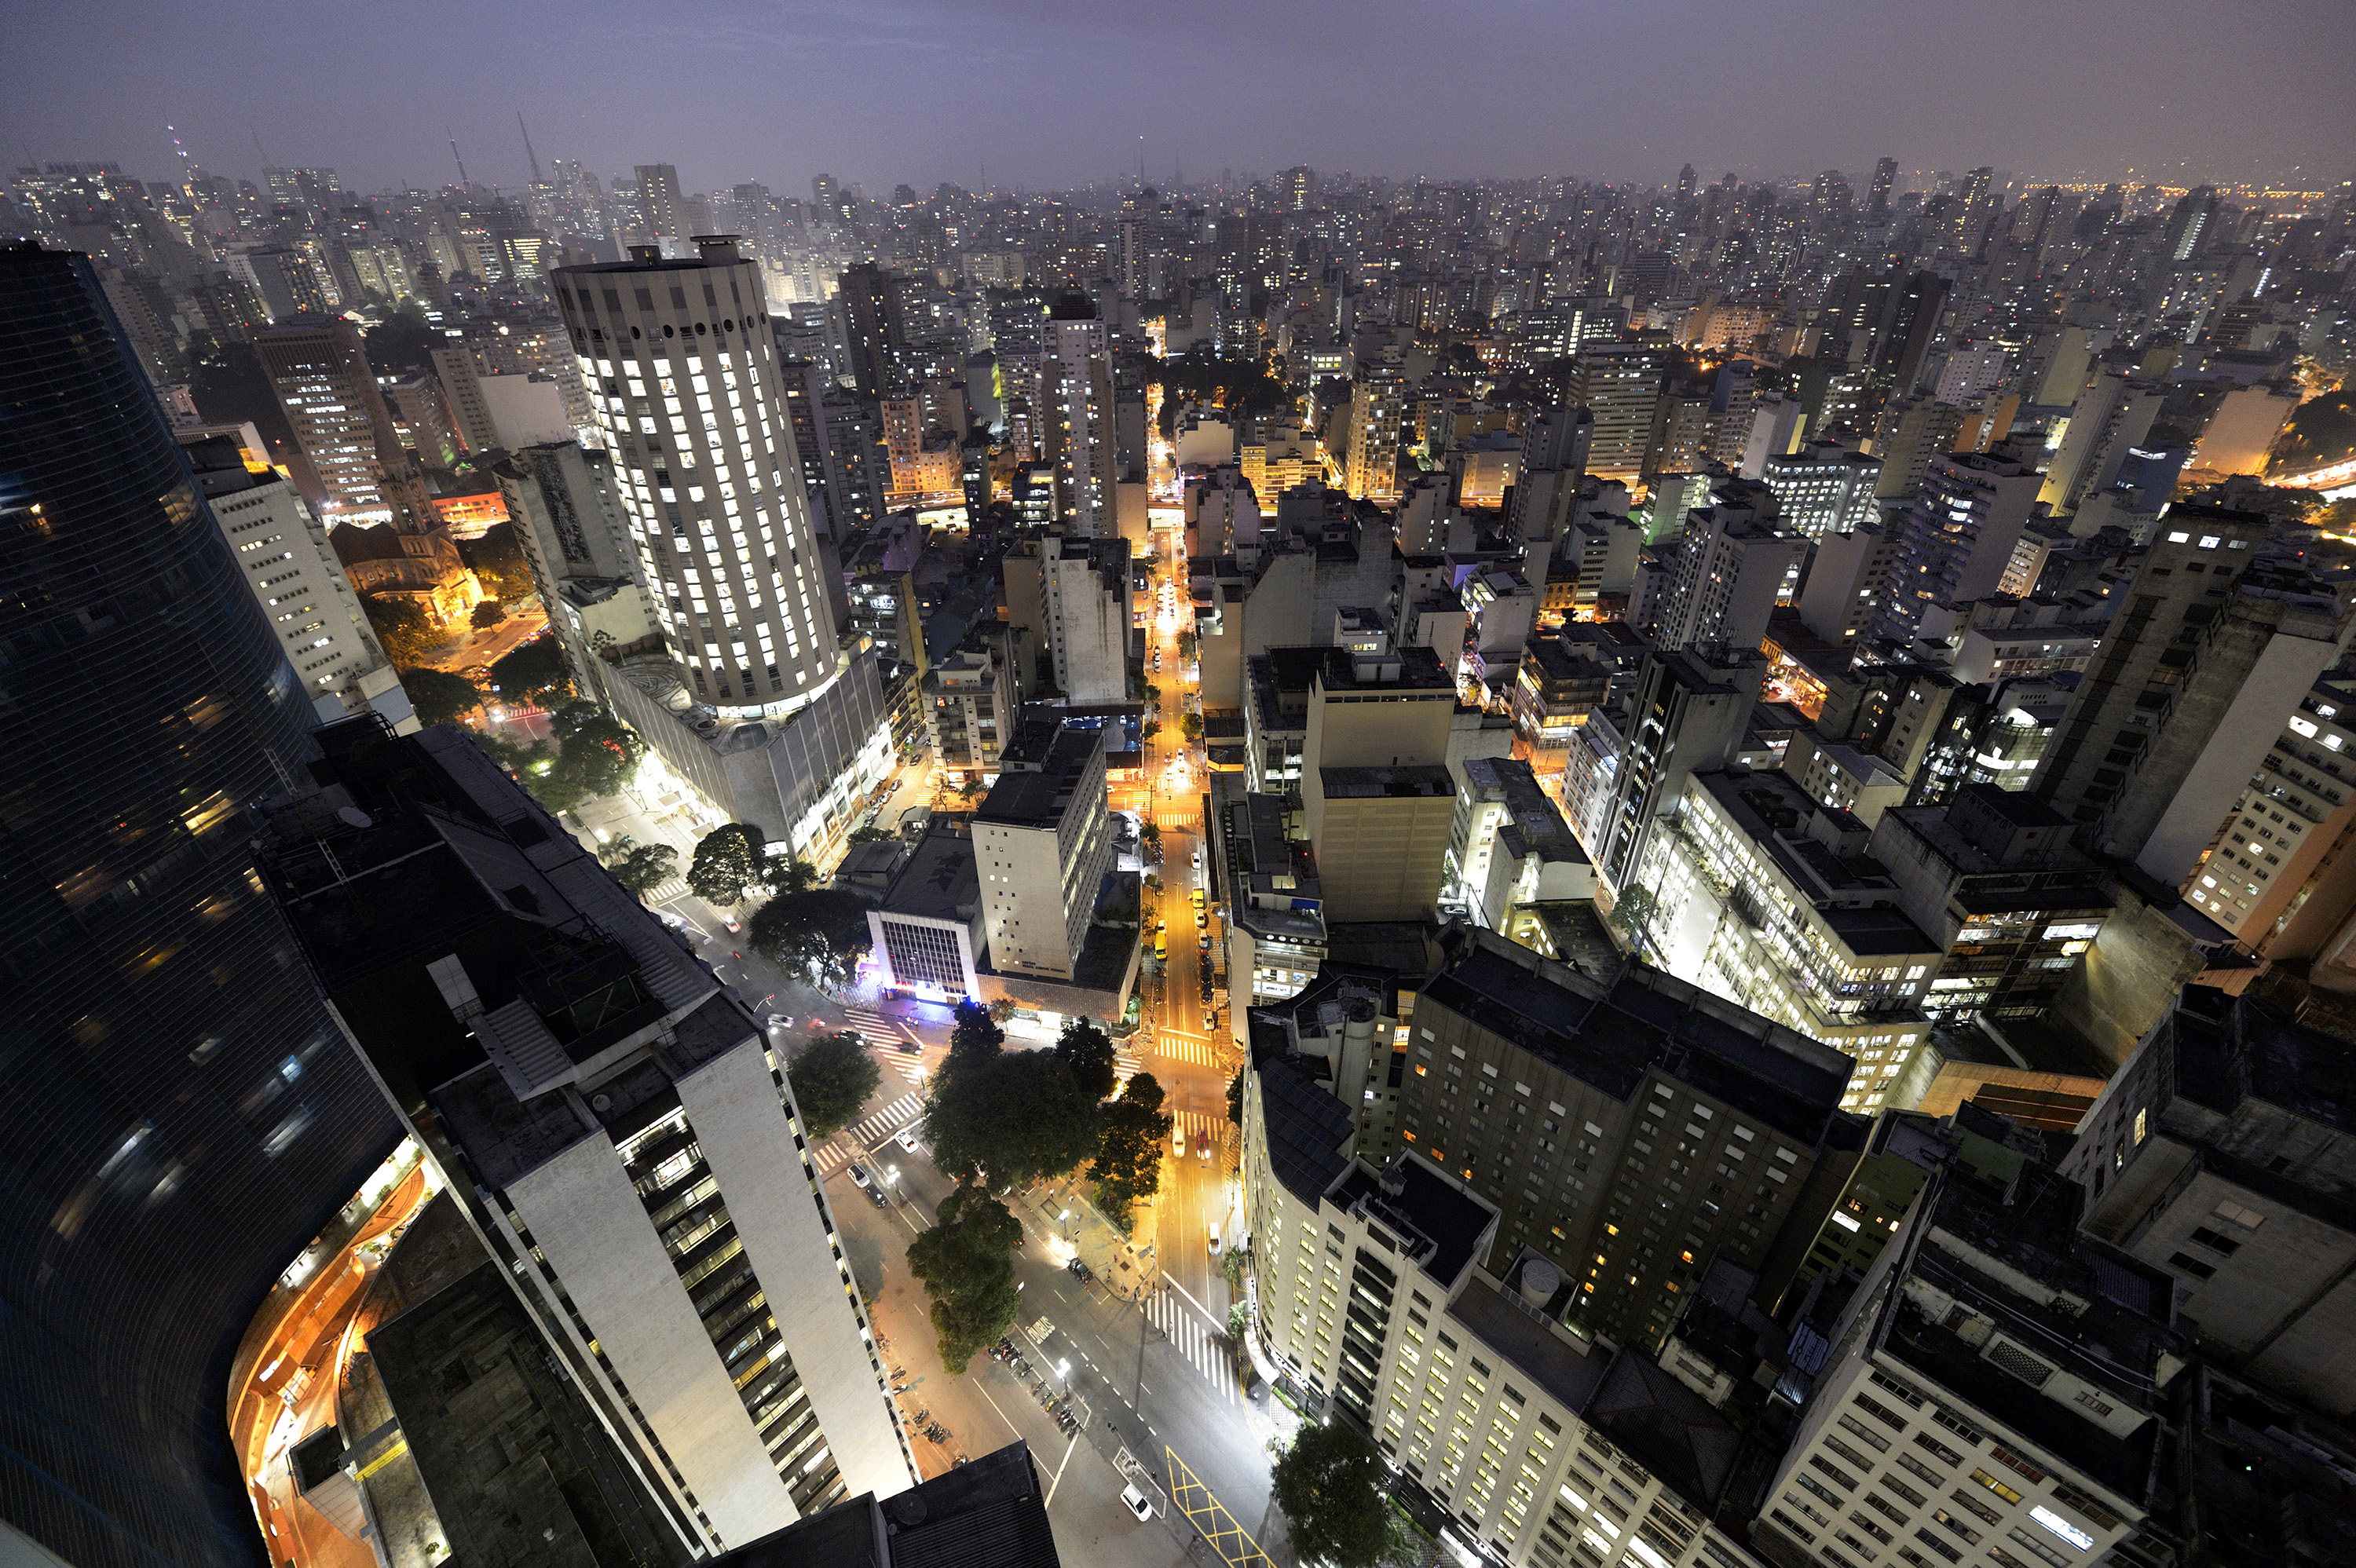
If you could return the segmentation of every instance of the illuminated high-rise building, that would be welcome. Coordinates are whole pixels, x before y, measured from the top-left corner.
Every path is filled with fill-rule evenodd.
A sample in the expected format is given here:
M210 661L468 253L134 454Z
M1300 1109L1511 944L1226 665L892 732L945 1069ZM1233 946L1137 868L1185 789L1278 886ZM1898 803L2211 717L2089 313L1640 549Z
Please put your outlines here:
M605 432L645 580L693 697L728 717L781 716L809 702L838 673L836 625L827 599L757 263L739 257L734 239L703 239L698 258L665 261L649 247L634 247L631 261L556 270L557 296Z
M1114 490L1117 455L1112 379L1106 325L1085 293L1068 293L1056 303L1046 325L1039 365L1039 405L1043 411L1044 453L1055 464L1058 511L1067 534L1109 538L1116 530Z

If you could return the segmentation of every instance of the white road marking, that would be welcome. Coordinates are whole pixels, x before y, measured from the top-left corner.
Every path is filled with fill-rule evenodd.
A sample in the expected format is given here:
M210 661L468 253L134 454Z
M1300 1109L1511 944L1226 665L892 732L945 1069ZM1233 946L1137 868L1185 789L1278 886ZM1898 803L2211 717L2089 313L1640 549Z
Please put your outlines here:
M1058 1466L1056 1472L1043 1503L1043 1508L1051 1506L1054 1495L1073 1451L1076 1446L1077 1439L1076 1434L1067 1446L1066 1455Z

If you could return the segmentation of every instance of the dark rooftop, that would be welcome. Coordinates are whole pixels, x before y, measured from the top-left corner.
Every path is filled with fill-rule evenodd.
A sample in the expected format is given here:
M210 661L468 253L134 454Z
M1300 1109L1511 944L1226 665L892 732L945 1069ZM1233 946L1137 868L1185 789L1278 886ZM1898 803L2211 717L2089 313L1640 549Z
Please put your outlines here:
M1362 1161L1354 1162L1330 1195L1337 1207L1357 1210L1395 1234L1425 1272L1451 1289L1495 1222L1496 1210L1461 1188L1418 1153L1401 1155L1380 1172Z
M1423 988L1423 1002L1444 1007L1521 1049L1623 1102L1633 1095L1648 1070L1655 1068L1809 1146L1818 1143L1838 1104L1853 1063L1847 1057L1632 960L1606 985L1557 964L1540 973L1480 939L1463 944L1455 962Z
M1733 1470L1742 1435L1703 1400L1648 1357L1631 1349L1615 1353L1598 1390L1581 1413L1589 1424L1601 1430L1670 1488L1707 1511L1715 1507Z
M1291 1059L1280 1057L1261 1061L1257 1067L1271 1171L1298 1200L1312 1208L1351 1163L1344 1151L1355 1131L1351 1113Z
M1061 822L1099 752L1104 737L1096 730L1058 727L1034 767L1014 768L1012 756L1001 759L1009 764L975 814L975 821L1031 827L1052 827Z
M1455 795L1455 780L1447 766L1435 764L1390 767L1338 767L1319 769L1323 794L1328 798L1432 798Z
M933 825L894 877L880 906L884 913L952 921L970 921L980 905L979 880L971 838L944 824Z
M870 1492L712 1560L712 1568L1059 1568L1060 1561L1028 1445L1019 1440L880 1501Z

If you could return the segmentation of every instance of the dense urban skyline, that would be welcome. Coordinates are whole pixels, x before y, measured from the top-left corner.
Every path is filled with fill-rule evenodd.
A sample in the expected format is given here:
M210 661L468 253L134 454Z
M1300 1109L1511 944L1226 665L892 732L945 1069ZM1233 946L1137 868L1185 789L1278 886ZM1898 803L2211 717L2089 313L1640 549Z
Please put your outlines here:
M2270 6L2264 16L2186 0L2056 7L2004 0L1963 13L1727 3L1489 5L1451 14L1442 48L1410 53L1432 17L1407 5L1205 5L1183 16L1130 1L1077 12L1042 4L766 8L732 4L659 15L605 0L561 12L424 5L401 28L366 12L279 5L228 9L141 1L109 7L16 8L0 142L35 162L115 159L156 178L176 160L166 122L201 165L252 178L264 161L337 167L353 188L435 187L455 178L452 137L474 180L518 189L529 179L516 114L530 125L541 158L576 157L605 176L651 159L675 162L691 188L755 179L790 189L821 168L851 182L1048 189L1127 176L1197 180L1297 163L1397 179L1558 176L1665 184L1688 159L1708 177L1804 178L1888 152L1923 173L1989 164L2025 180L2337 183L2356 141L2356 29L2329 0ZM155 46L89 68L127 36Z
M186 9L125 0L14 25L1 85L0 611L0 1556L98 1568L2309 1568L2356 1554L2356 132L2346 5L1749 4L968 5Z

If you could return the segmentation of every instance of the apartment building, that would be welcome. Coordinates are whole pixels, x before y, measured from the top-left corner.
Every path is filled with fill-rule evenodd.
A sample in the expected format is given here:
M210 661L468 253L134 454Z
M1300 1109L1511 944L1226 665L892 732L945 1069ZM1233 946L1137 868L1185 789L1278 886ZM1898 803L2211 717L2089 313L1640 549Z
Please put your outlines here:
M2188 502L2171 508L2164 532L2154 540L2028 788L2074 825L2086 848L2134 860L2144 872L2169 885L2180 885L2243 794L2304 696L2346 645L2355 590L2315 572L2301 554L2268 548L2273 528L2264 515Z
M1767 456L1760 475L1780 502L1782 526L1815 540L1879 521L1880 514L1875 492L1883 468L1880 460L1831 442L1812 442L1796 453Z
M1944 948L1901 911L1899 882L1866 852L1870 834L1851 812L1813 799L1785 773L1709 770L1690 775L1675 824L1655 837L1639 882L1655 890L1645 936L1672 969L1730 1001L1858 1059L1841 1098L1841 1109L1867 1114L1927 1087L1931 1024L1922 1010L1944 961Z
M1922 1006L1937 1021L1956 1020L1983 1011L1995 1019L2036 1016L2047 1008L2117 905L2115 877L2071 844L2068 822L2031 796L1979 782L1960 785L1946 806L1904 806L1885 812L1868 849L1898 885L1897 907L1948 955Z
M1612 773L1612 804L1601 837L1587 840L1602 877L1616 889L1624 886L1642 860L1644 846L1660 814L1682 798L1685 780L1694 771L1730 762L1747 728L1765 669L1764 656L1754 650L1665 649L1648 654L1630 701L1623 746Z
M1115 865L1107 801L1104 739L1098 729L1060 726L1001 751L1000 776L974 816L973 850L981 890L987 943L995 970L1067 982L1074 977L1104 880Z
M1248 792L1240 774L1216 773L1212 776L1211 867L1223 884L1219 903L1234 1021L1239 1032L1246 1025L1246 1006L1275 1002L1296 995L1317 975L1328 951L1329 937L1316 862L1305 837L1294 837L1298 817L1282 796Z
M1445 1510L1451 1547L1516 1568L1608 1562L1625 1550L1650 1568L1750 1568L1755 1561L1710 1520L1732 1477L1739 1435L1728 1422L1641 1353L1599 1344L1577 1324L1578 1284L1545 1259L1525 1250L1493 1273L1477 1263L1494 1235L1498 1211L1418 1155L1403 1154L1378 1167L1354 1155L1351 1114L1313 1078L1315 1058L1269 1056L1245 1074L1244 1178L1247 1211L1260 1262L1249 1349L1310 1408L1325 1408L1369 1432L1405 1478Z
M1752 1535L1780 1560L1861 1565L1889 1558L1923 1568L2062 1568L2109 1560L2140 1564L2173 1560L2162 1547L2137 1539L2153 1503L2167 1386L2182 1372L2190 1344L2170 1326L2172 1281L2162 1271L2094 1252L2076 1234L2083 1194L2065 1178L2033 1164L2002 1186L1951 1166L1938 1170L1830 1337L1837 1348L1815 1377L1797 1430Z
M714 1550L747 1541L860 1491L899 1492L916 1478L859 1292L844 1257L789 1087L758 1021L565 831L460 732L444 726L395 741L365 717L324 730L316 780L267 807L262 858L270 888L357 1047L543 1326L550 1346L651 1484L669 1493Z
M2344 923L2356 902L2356 869L2348 854L2356 819L2356 681L2327 677L2305 694L2182 887L2185 897L2253 951L2272 958L2312 957Z
M1001 752L1017 720L1017 704L1011 668L1006 664L996 624L987 624L926 671L919 685L919 700L928 743L938 765L952 773L971 773L988 779L998 773Z
M189 429L177 433L179 444L217 523L310 702L325 722L352 712L373 710L403 734L420 728L413 709L324 531L289 481L277 474L238 435Z
M1419 990L1399 1100L1398 1136L1366 1152L1379 1161L1412 1150L1499 1208L1499 1231L1487 1256L1494 1272L1532 1246L1576 1280L1578 1327L1622 1344L1656 1346L1685 1292L1714 1254L1754 1270L1794 1213L1812 1235L1831 1196L1815 1191L1816 1157L1835 1123L1852 1063L1838 1052L1638 963L1601 982L1491 932L1459 933L1447 965Z
M2255 1002L2190 986L2161 1017L2087 1111L2060 1169L2086 1192L2086 1233L2176 1280L2179 1314L2197 1330L2204 1355L2238 1373L2342 1419L2356 1406L2356 1220L2345 1197L2349 1171L2356 1167L2356 1116L2332 1087L2344 1081L2348 1051L2344 1041L2296 1025Z

